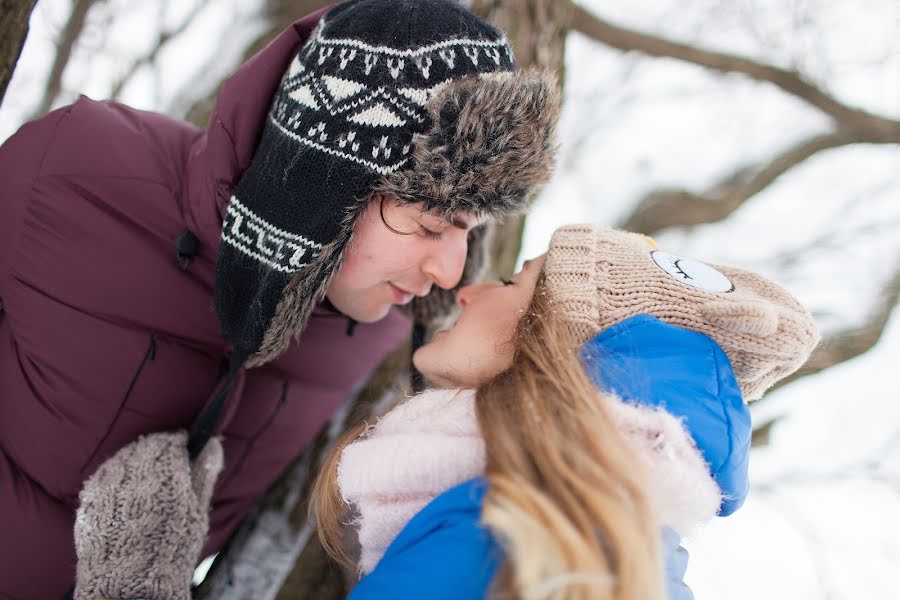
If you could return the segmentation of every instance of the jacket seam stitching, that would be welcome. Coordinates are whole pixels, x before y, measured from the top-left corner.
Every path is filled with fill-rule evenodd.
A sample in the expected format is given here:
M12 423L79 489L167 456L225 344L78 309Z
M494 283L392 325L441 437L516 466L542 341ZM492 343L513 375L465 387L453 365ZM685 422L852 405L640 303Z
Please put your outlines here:
M23 208L23 222L19 230L19 234L15 244L11 246L8 268L8 273L0 275L10 279L15 269L15 260L18 255L21 248L22 240L25 234L25 225L24 221L28 214L33 200L34 192L38 182L44 174L44 166L48 155L57 138L60 125L71 113L75 107L74 103L68 106L59 116L44 146L37 169L28 189L25 205ZM11 331L15 336L15 331L10 320L10 327Z
M728 411L722 398L720 378L721 374L719 360L715 349L710 342L712 352L711 352L715 368L716 375L715 379L716 387L716 398L719 402L719 404L726 422L727 428L728 451L726 457L716 471L714 475L717 480L722 471L729 462L733 452L734 435L733 434L733 424Z
M156 334L150 334L150 343L121 400L114 416L105 432L98 442L90 456L81 468L82 474L96 457L103 445L108 439L120 417L133 391L136 384L148 363L154 360L156 349Z

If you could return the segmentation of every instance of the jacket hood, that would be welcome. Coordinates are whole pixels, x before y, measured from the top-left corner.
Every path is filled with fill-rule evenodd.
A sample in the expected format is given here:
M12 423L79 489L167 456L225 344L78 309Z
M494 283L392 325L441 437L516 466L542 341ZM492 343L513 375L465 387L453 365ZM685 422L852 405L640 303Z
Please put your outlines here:
M223 221L230 196L241 175L249 166L262 133L267 114L271 106L272 98L287 67L299 49L308 38L323 15L329 8L325 7L295 22L244 63L223 83L206 127L194 143L188 159L186 191L190 213L189 221L203 244L218 250Z
M664 410L679 420L702 455L721 491L722 499L719 515L724 516L731 514L743 504L749 489L748 466L751 432L751 420L729 359L719 345L706 335L665 323L654 316L638 315L621 322L598 334L581 348L587 372L601 389L615 394L630 404Z

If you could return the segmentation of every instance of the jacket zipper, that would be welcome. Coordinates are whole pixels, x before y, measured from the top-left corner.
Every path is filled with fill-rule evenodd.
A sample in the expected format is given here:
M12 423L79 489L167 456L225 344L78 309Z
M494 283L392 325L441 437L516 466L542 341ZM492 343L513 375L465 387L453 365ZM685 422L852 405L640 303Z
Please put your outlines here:
M132 378L113 419L110 424L107 430L97 445L94 451L86 462L82 468L82 473L89 466L110 435L137 381L148 362L155 361L157 340L157 336L154 332L150 337L150 342L143 358Z

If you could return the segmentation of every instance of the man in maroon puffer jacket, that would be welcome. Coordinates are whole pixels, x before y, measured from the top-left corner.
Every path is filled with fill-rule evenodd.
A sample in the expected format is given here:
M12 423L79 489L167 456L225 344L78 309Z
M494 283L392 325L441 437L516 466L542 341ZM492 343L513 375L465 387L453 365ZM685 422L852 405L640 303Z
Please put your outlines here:
M75 580L74 516L83 482L118 450L144 434L192 427L219 394L223 413L206 424L223 440L225 464L212 495L209 531L201 556L217 552L252 505L316 434L334 410L410 332L410 316L421 324L452 307L452 289L478 276L486 230L496 218L524 209L535 188L547 180L553 161L557 99L546 78L518 71L503 34L448 0L354 0L300 19L240 68L224 85L206 129L109 101L81 99L23 127L0 148L0 546L0 598L61 598Z

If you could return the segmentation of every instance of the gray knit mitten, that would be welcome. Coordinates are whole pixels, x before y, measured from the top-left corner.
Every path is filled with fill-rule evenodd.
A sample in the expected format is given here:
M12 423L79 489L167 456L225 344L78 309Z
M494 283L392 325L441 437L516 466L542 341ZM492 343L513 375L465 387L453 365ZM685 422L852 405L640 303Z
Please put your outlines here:
M187 431L180 431L144 435L121 449L109 459L87 480L81 493L75 526L77 560L75 600L94 600L98 598L146 598L152 600L189 600L192 574L207 535L209 504L216 479L223 465L223 452L220 440L216 438L210 440L194 463L188 462Z

